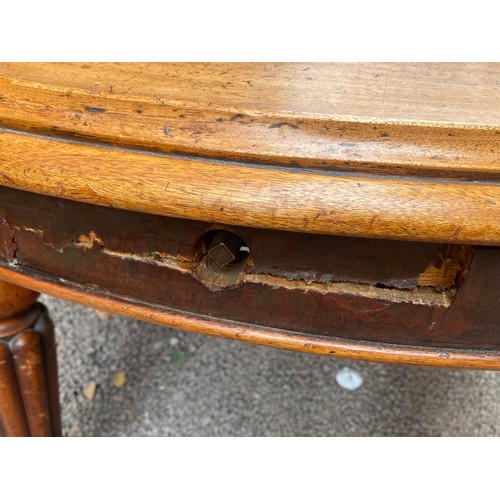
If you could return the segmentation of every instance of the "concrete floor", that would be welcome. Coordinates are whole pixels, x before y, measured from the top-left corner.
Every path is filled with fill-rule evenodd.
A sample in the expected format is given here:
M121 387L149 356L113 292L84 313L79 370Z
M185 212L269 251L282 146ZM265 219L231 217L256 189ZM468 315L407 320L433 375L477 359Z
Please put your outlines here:
M42 301L47 305L56 324L59 360L59 373L64 435L69 436L496 436L500 434L500 373L384 365L315 356L250 345L173 330L117 316L102 319L91 309L43 296ZM344 366L355 368L364 376L365 382L357 391L349 392L335 383L335 373ZM126 382L120 387L113 384L113 376L124 371ZM91 383L97 384L94 395L89 399L90 392Z

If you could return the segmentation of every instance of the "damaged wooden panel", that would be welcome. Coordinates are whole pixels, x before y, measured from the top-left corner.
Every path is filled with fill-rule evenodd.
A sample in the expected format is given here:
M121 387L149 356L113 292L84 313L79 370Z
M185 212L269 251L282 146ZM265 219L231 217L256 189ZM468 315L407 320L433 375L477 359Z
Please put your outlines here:
M17 248L15 237L15 233L13 229L5 220L0 217L0 255L1 259L8 262L14 259Z
M470 292L471 270L483 264L485 254L469 247L314 235L215 225L203 222L169 218L83 204L0 187L0 209L2 242L16 241L16 253L7 259L7 243L2 254L3 263L29 274L32 270L62 284L78 283L93 291L137 301L150 307L167 308L187 313L309 334L355 340L438 347L462 347L472 342L490 349L500 344L489 329L484 329L483 313L492 318L496 297L482 297L471 310ZM211 263L207 256L205 235L222 229L236 232L248 246L250 253L243 259L222 269ZM491 257L491 273L483 279L492 281L500 272L497 257ZM493 285L482 283L484 290ZM498 256L492 248L491 255Z
M471 249L469 246L453 245L448 245L444 253L439 255L439 259L430 263L428 267L418 277L417 285L420 287L432 286L437 290L449 288L458 285L461 276L466 270L469 264L471 256Z
M96 245L108 252L161 261L169 258L188 262L198 261L202 251L203 237L210 231L228 228L239 235L249 246L252 258L251 273L278 276L288 279L315 282L346 282L401 289L413 289L419 286L445 287L452 288L456 272L461 268L462 246L450 246L442 244L355 238L263 230L245 227L216 225L204 222L164 217L89 205L0 187L0 217L9 218L9 223L23 232L38 235L44 244L60 254L66 245L76 245L86 249ZM13 235L7 226L2 233L10 245ZM445 272L437 271L442 268L447 261ZM450 248L458 249L450 253Z

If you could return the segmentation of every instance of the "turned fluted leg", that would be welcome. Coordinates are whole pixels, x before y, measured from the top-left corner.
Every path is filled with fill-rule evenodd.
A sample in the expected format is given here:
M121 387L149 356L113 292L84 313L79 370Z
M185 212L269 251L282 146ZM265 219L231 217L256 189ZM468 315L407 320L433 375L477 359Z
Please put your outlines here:
M0 280L0 436L59 436L61 431L55 341L52 323L44 306L36 301L38 293L20 287Z

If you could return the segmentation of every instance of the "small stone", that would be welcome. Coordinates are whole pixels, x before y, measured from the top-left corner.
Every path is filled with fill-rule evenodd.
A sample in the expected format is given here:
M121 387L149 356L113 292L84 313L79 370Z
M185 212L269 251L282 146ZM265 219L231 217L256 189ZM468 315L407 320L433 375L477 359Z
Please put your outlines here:
M169 340L169 342L170 346L174 347L178 345L179 343L179 342L178 338L174 337L171 337Z
M106 320L110 318L112 315L109 313L105 311L97 310L95 310L95 314L98 318L102 320Z
M95 381L90 381L92 382L89 382L85 388L84 387L83 393L87 400L92 401L93 401L95 394L97 385Z
M164 344L160 341L157 341L152 344L152 348L154 351L158 351L162 349Z
M357 390L363 383L363 376L357 371L348 367L344 367L336 373L336 381L339 386L347 390L352 391Z

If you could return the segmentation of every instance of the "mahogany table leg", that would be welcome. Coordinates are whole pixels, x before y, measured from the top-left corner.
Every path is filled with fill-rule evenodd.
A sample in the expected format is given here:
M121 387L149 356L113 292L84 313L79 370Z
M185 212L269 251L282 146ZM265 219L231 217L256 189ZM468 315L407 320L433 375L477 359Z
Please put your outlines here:
M57 373L56 351L53 326L44 306L36 301L39 294L4 281L0 281L0 436L59 436L61 432Z

